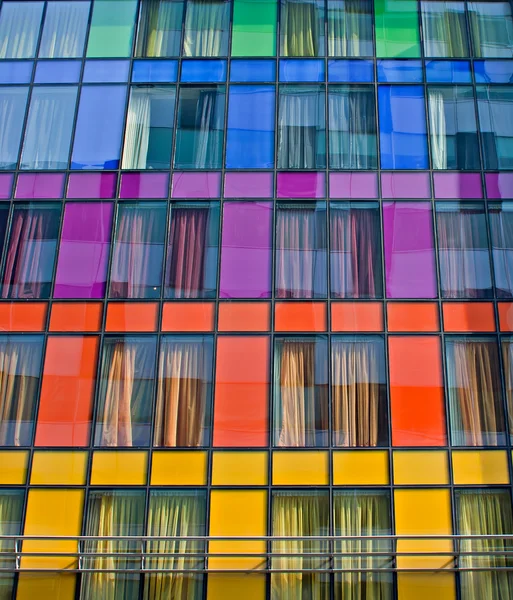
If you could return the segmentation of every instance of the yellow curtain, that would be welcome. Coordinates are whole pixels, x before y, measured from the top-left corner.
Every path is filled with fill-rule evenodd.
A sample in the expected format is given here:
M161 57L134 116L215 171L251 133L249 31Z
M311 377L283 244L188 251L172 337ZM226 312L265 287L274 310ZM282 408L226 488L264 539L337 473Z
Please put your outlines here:
M16 535L20 533L24 491L20 490L0 490L0 536L7 535ZM12 593L14 578L14 574L3 573L0 577L0 600L10 600L12 597ZM15 562L15 558L2 558L0 561L0 569L12 569L14 572ZM0 541L0 552L9 552L14 551L15 544L9 541Z
M273 535L277 537L282 536L319 536L327 534L329 526L329 508L328 495L323 493L295 492L275 492L273 496ZM276 600L298 600L302 598L310 600L329 600L329 575L320 573L294 572L274 573L271 578L271 599ZM328 566L325 558L308 558L300 555L304 553L327 553L327 544L321 541L273 541L273 569L286 570L317 569ZM285 553L293 556L279 556Z
M200 552L204 546L201 542L187 541L186 537L204 535L205 509L204 496L193 492L156 491L151 494L149 507L147 533L150 536L184 536L182 540L169 541L165 540L148 542L148 552L169 554L176 553ZM145 575L144 600L194 600L201 597L203 576L169 572ZM181 556L162 556L147 560L147 568L161 570L202 568L204 562L200 559Z
M513 521L510 494L506 491L483 490L475 491L460 490L456 494L459 535L494 535L513 534ZM504 600L513 598L513 572L475 571L462 571L460 575L462 591L462 596L467 600ZM493 540L485 539L460 541L460 548L461 552L501 552L507 550L511 551L513 546L510 540L497 539ZM495 568L513 567L513 559L498 555L490 555L485 557L477 556L461 556L459 565L464 568L473 567L484 568L488 567Z
M319 21L318 10L315 0L288 0L282 4L280 24L281 28L281 55L292 57L314 57L319 55Z

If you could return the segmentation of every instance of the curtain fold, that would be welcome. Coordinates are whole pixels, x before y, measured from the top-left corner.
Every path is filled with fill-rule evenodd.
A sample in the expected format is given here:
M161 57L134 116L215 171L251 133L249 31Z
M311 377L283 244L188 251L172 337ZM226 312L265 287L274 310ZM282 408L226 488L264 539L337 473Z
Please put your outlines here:
M499 2L494 1L476 2L470 1L468 5L471 32L473 43L474 57L479 58L513 58L513 20L511 4L507 1Z
M454 58L467 57L469 53L466 18L465 13L465 2L459 2L421 1L421 15L425 56L432 58Z
M280 25L281 57L315 57L324 54L324 18L322 6L317 4L316 0L282 0L281 5Z
M44 2L26 1L21 2L3 2L0 17L0 59L10 59L33 58L35 55L43 11Z
M496 294L500 298L513 298L513 203L505 202L498 204L489 204L489 211L490 235L491 238L492 252L494 267Z
M0 489L0 536L17 535L21 533L21 521L23 508L24 490L4 489ZM0 557L0 569L11 570L11 573L4 571L0 576L0 598L3 600L9 600L12 598L14 579L14 573L16 569L16 562L14 558ZM12 541L4 540L0 540L0 553L15 552L15 545Z
M503 339L501 345L503 362L505 393L506 397L508 414L508 429L511 440L513 434L513 340L509 339Z
M180 51L181 32L184 3L178 0L142 0L138 29L136 48L136 57L165 57L178 56Z
M230 19L230 3L225 0L187 0L183 55L190 57L209 57L226 56L228 49L228 31Z
M328 30L328 57L358 57L373 56L373 23L372 16L373 8L371 0L328 0L327 10Z
M69 58L82 57L90 8L90 1L77 1L69 2L55 1L48 2L39 52L39 58Z
M25 111L28 95L28 87L4 87L0 92L0 169L15 169L17 165Z
M126 126L122 169L147 169L148 148L150 136L151 118L151 106L152 88L143 89L133 88L131 90Z

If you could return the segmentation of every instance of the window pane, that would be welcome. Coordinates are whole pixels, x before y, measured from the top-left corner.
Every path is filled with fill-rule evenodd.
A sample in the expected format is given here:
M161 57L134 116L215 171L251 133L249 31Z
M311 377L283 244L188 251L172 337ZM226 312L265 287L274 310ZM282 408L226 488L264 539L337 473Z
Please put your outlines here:
M324 15L324 2L320 0L281 0L280 25L280 55L286 57L306 57L325 56Z
M428 89L428 108L430 123L432 165L434 169L480 169L479 147L475 111L474 95L472 87L430 87Z
M166 204L162 202L154 203L141 202L119 204L118 209L111 268L111 281L109 294L110 298L160 298L160 292L166 223Z
M76 1L70 2L52 1L47 3L45 19L39 54L39 58L68 58L81 57L83 53L90 8L90 1Z
M452 338L446 338L447 380L447 392L450 411L451 434L452 444L458 446L491 446L502 445L506 443L504 416L499 369L499 359L497 343L493 338Z
M356 57L373 56L373 33L372 4L371 0L328 0L328 55L336 57L354 56Z
M278 135L278 169L317 169L326 167L325 94L323 87L317 86L280 86L279 98Z
M101 363L101 373L95 431L95 445L112 447L149 446L151 417L153 401L155 370L156 338L152 336L127 337L105 338L103 348Z
M0 490L0 514L2 518L0 522L0 536L15 535L21 534L22 528L24 497L25 494L23 489L8 489L4 488ZM12 573L4 572L0 575L0 597L8 599L12 597L14 580L14 574L16 567L15 558L2 558L0 561L0 569L9 569ZM15 547L14 541L6 540L0 541L0 552L15 552Z
M77 90L76 86L70 87L60 86L58 87L35 87L32 92L31 100L24 141L21 162L21 168L28 169L66 169L68 165L72 130L77 97Z
M234 0L232 40L232 47L231 52L232 56L276 56L277 7L277 0Z
M138 86L131 88L124 142L123 169L168 169L170 165L175 105L175 89L163 87L148 87Z
M421 5L424 51L426 57L441 58L448 57L452 58L465 57L469 55L467 28L464 2L428 1L423 0Z
M275 292L277 298L321 298L326 297L327 285L327 253L326 230L326 206L323 202L311 203L306 204L294 203L281 203L277 204L276 221Z
M513 439L513 338L507 338L502 340L501 346L503 363L505 391L507 403L508 417L509 439Z
M513 298L513 202L503 202L489 204L490 235L491 233L492 255L494 267L495 282L497 297L502 298Z
M159 361L159 377L155 421L155 434L154 445L166 447L195 447L208 445L210 440L210 419L212 399L212 379L213 341L210 336L184 336L176 337L166 336L162 338Z
M2 298L46 298L50 296L59 230L61 211L61 206L57 204L21 204L14 208L5 261L2 291Z
M377 58L419 58L421 54L418 15L418 0L374 0L375 18L376 52Z
M24 2L3 2L0 15L0 58L31 58L35 56L43 10L44 2L22 1Z
M488 298L492 296L492 288L489 253L484 208L482 203L437 202L436 209L442 297L447 298Z
M0 336L0 384L3 391L0 403L0 446L29 446L32 442L35 412L40 380L43 343L43 336Z
M513 169L513 88L504 86L477 86L477 92L479 116L483 153L484 169L491 170Z
M228 52L228 45L230 18L230 3L226 0L187 0L183 55L191 57L209 57L226 56Z
M376 112L374 86L329 86L329 156L331 169L377 169Z
M206 203L177 203L172 205L170 229L167 252L167 260L165 286L165 296L169 298L214 298L216 294L219 235L219 206L218 202Z
M95 0L87 50L87 57L129 57L132 49L132 42L137 6L137 0Z
M511 3L506 1L499 2L491 1L484 2L469 2L468 6L474 53L474 57L485 58L513 58L513 21Z
M274 415L273 419L274 445L284 447L322 447L328 445L328 431L329 427L327 386L328 382L328 367L327 342L325 338L309 336L298 338L275 338L273 394L274 392Z
M175 160L175 168L221 168L222 162L224 127L225 97L225 86L209 86L207 87L181 87L179 98L178 121Z
M24 87L2 87L0 90L0 169L15 169L17 163L23 125L28 94L28 88Z
M184 3L179 0L141 0L135 56L140 57L170 57L179 55L180 49L182 22Z

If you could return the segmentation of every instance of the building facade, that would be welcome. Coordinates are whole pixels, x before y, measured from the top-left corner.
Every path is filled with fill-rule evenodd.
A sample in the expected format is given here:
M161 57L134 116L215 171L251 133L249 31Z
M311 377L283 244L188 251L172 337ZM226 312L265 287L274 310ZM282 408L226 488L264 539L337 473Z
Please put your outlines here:
M513 7L510 1L367 0L5 0L0 5L0 551L1 600L420 600L505 600L513 598L513 510Z

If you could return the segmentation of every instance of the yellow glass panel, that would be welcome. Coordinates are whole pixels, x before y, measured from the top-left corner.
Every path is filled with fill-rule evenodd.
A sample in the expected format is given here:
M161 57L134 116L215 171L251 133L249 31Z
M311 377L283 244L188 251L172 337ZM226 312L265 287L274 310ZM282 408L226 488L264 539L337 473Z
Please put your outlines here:
M120 451L95 451L93 455L91 478L91 485L141 485L146 484L147 472L147 451L130 451L122 450Z
M20 574L16 598L18 600L48 600L75 600L76 576L71 574L43 573L24 573Z
M455 578L453 574L449 573L398 573L398 600L456 600L456 593Z
M26 483L28 460L28 451L0 451L0 484L5 485L20 485Z
M27 512L24 531L24 535L45 536L73 536L80 535L81 531L84 500L84 491L77 489L30 489L28 496ZM77 552L77 543L73 541L42 541L25 541L23 547L24 551L46 553L51 552L62 553ZM67 556L65 557L29 557L22 559L21 568L77 568L77 561Z
M86 481L86 472L88 453L84 451L35 451L33 458L30 483L34 485L84 485Z
M273 485L327 485L329 481L328 451L273 451L273 466L272 481Z
M266 579L264 575L246 574L209 574L208 578L207 593L207 600L265 600L266 596Z
M210 521L210 536L265 536L267 528L267 490L213 490L211 494ZM209 553L265 553L266 548L265 542L254 541L220 541L210 543ZM265 567L265 559L261 556L254 559L248 558L215 558L210 554L209 565L210 569L256 569Z
M397 535L452 535L452 530L450 494L448 489L403 489L394 491L395 505L395 523ZM452 560L450 556L437 556L436 552L451 552L453 548L452 542L448 540L412 540L398 540L398 552L425 552L427 557L398 557L397 567L402 568L442 568L451 566Z
M213 453L212 476L212 485L267 485L268 481L268 452L246 452L218 451Z
M152 456L151 485L206 485L207 475L207 456L206 452L200 451L154 451Z
M506 451L496 450L470 450L452 451L453 470L454 484L459 485L502 484L509 484L508 468Z
M434 451L393 451L393 461L394 483L397 485L441 485L449 483L448 462L447 452L436 450Z
M389 466L388 451L360 450L353 450L349 451L335 451L333 454L333 485L387 485L389 482Z

